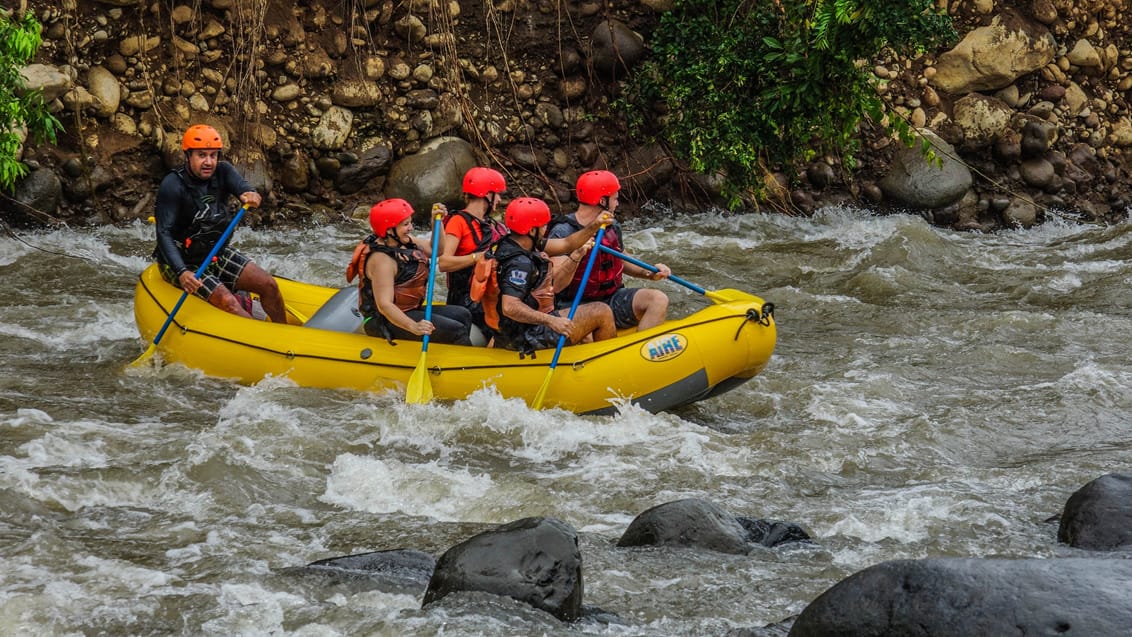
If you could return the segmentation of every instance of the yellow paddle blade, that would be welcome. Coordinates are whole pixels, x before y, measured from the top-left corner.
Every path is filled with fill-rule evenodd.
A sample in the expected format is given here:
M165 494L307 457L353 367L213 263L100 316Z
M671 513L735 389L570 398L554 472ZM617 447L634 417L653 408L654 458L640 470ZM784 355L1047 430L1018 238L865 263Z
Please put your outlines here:
M541 409L554 371L554 367L551 367L548 371L541 386L531 404L532 409L539 410Z
M417 365L408 381L406 393L406 402L410 404L421 404L426 403L433 398L433 392L426 367L426 359L425 354L423 351Z
M150 343L149 347L145 351L144 353L135 360L129 364L129 367L138 367L147 362L153 356L156 351L156 344Z

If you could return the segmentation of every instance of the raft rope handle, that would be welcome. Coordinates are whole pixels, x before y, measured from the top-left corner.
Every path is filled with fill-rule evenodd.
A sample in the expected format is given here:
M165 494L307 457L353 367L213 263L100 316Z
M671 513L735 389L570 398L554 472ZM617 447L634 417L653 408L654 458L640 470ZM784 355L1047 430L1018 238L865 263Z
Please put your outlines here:
M753 322L765 326L769 326L771 317L773 317L774 307L774 303L765 303L760 310L752 308L747 311L744 322L740 324L734 336L733 340L737 341L741 332L747 321Z
M769 327L771 318L773 317L775 306L773 303L764 303L759 320L759 323L764 326Z

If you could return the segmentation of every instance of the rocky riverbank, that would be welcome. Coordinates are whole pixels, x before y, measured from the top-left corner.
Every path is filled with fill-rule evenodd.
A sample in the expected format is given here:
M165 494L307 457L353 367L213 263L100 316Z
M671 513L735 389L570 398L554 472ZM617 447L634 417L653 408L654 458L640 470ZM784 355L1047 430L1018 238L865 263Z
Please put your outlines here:
M719 204L712 180L688 173L659 146L632 140L612 105L620 77L647 55L649 36L671 1L531 3L515 0L492 3L358 0L352 3L206 0L198 4L148 4L134 0L32 0L28 4L44 24L45 40L36 63L24 71L31 85L43 90L68 132L54 145L26 149L25 158L35 169L3 203L8 219L24 223L117 224L150 215L157 182L180 159L179 134L189 123L208 122L228 137L231 159L269 198L254 223L330 222L353 217L384 196L404 196L422 210L434 199L458 203L458 176L473 162L499 166L508 175L512 193L546 198L556 209L569 207L577 174L605 166L626 178L625 212L633 214L653 200L680 210ZM908 59L891 56L872 61L880 92L892 107L934 143L934 162L867 125L862 126L866 150L853 171L831 157L775 174L766 198L751 205L802 215L828 204L854 203L875 209L914 210L940 226L981 230L1038 224L1051 214L1095 221L1126 217L1131 203L1132 127L1127 110L1132 73L1127 0L1004 2L960 0L947 5L962 38L953 48Z

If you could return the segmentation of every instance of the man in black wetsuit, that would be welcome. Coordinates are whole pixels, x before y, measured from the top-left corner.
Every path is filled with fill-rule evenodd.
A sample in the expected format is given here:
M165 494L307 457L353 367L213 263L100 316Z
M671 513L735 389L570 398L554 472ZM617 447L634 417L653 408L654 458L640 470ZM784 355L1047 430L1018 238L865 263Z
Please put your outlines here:
M154 255L166 280L222 309L240 316L251 318L249 311L233 292L246 291L258 295L265 312L273 322L286 323L285 305L277 284L272 276L248 258L227 244L221 247L200 279L194 274L234 217L227 204L229 197L234 196L250 208L259 206L262 201L260 194L228 163L219 159L223 144L220 134L211 126L195 125L188 128L183 137L182 144L186 160L185 166L172 170L163 180L158 190L155 213L157 244Z

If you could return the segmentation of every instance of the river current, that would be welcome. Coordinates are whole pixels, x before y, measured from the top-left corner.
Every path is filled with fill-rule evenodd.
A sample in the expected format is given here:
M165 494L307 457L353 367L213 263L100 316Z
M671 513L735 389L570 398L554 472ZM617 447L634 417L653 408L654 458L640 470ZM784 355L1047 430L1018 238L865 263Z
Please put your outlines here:
M1132 458L1132 368L1127 349L1132 336L1132 225L1088 226L1057 220L1034 229L975 234L938 229L911 215L880 216L859 209L828 209L808 218L777 215L665 214L627 224L629 251L707 289L741 288L775 303L779 341L766 372L730 393L669 413L653 415L629 406L613 417L582 417L556 410L537 412L485 390L464 401L407 407L399 396L301 388L277 377L246 387L172 365L125 370L145 349L132 319L133 285L153 250L150 225L0 234L0 635L717 635L785 620L842 578L881 561L932 556L1055 557L1077 554L1056 542L1056 515L1074 490L1105 472L1127 470ZM422 589L397 590L297 576L286 570L318 559L405 547L436 554L484 529L529 516L555 516L580 532L586 602L619 617L619 622L567 625L510 600L457 596L422 610ZM708 499L739 516L796 522L812 534L815 543L787 545L739 556L687 549L622 549L615 544L635 515L658 504L691 497ZM363 230L360 226L236 232L235 244L277 275L331 285L345 285L342 270ZM672 300L672 315L682 315L709 301L682 288L659 281Z

